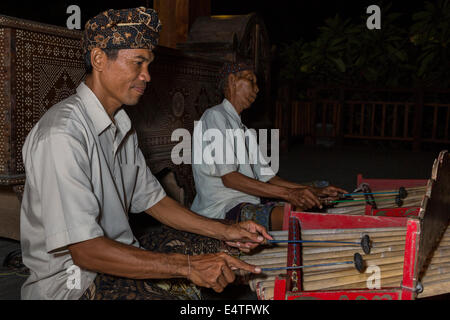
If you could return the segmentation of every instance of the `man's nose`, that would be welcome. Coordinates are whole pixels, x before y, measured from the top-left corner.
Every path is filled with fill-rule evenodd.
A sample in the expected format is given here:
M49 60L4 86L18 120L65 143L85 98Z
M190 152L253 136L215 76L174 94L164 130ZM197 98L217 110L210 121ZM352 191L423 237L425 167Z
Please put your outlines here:
M142 80L146 82L150 82L151 80L151 78L148 68L143 68L143 70L140 75L140 80Z

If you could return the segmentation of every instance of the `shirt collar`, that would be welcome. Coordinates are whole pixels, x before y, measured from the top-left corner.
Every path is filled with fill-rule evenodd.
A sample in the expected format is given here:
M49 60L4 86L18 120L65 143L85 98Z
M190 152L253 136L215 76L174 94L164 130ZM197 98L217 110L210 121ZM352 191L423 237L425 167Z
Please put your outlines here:
M240 124L242 124L241 118L240 116L237 112L235 108L231 103L230 101L225 98L222 103L226 112Z
M99 135L107 128L112 124L112 122L103 106L91 89L82 81L76 90L78 94L84 103L86 111L91 119L94 126L97 134ZM120 132L125 136L131 128L131 122L127 114L123 109L119 109L116 113L114 117L115 122Z

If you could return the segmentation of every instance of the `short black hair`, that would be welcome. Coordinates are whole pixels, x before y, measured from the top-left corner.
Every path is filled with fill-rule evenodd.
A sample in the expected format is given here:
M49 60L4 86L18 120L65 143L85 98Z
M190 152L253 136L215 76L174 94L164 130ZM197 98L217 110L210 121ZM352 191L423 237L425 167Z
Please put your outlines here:
M93 70L93 68L91 62L91 51L87 51L87 52L84 57L85 66L86 72L87 74L91 74ZM105 53L108 58L108 59L113 60L117 59L118 53L120 49L102 49Z

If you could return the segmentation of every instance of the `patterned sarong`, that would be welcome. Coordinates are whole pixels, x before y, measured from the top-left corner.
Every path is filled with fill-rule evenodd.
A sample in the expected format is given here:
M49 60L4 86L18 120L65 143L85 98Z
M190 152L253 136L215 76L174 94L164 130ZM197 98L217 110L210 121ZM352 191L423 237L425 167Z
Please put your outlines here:
M96 278L80 299L83 300L185 300L198 300L202 299L202 294L199 288L186 279L157 279L139 280L124 278L103 274L98 274ZM222 243L218 240L191 233L179 231L164 225L139 238L139 241L142 247L150 251L165 253L179 253L193 255L211 253L215 253L224 248Z
M271 230L271 217L272 211L275 207L280 206L284 206L284 202L274 201L263 201L259 204L254 204L245 202L240 204L236 206L226 213L225 219L235 222L247 221L251 220L265 227L267 231Z

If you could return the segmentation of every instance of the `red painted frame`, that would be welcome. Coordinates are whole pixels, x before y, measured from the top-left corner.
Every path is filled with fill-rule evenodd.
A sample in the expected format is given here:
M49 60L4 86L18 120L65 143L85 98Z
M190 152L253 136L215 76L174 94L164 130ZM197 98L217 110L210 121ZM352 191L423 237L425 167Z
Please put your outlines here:
M368 216L387 217L416 217L419 215L420 207L406 207L394 208L374 209L371 205L367 205L365 210L364 215ZM284 208L283 230L289 230L289 218L293 210L291 204L286 204ZM324 216L328 216L333 215L326 213L314 213L316 214L320 214Z
M287 275L277 277L275 281L274 296L275 300L315 299L324 300L413 300L416 296L415 289L417 281L415 278L415 266L417 259L419 241L420 223L418 219L404 217L405 208L396 208L390 209L391 216L360 215L360 216L337 214L330 214L303 212L297 212L293 210L290 204L285 204L285 212L284 229L289 229L289 239L296 240L300 234L300 230L317 229L366 228L406 226L407 230L405 245L404 267L402 283L397 287L372 290L363 289L306 291L302 291L301 282L297 283L296 289L293 287L292 274L292 270L288 271ZM288 266L292 266L293 261L301 261L301 246L298 244L288 244ZM301 268L297 273L297 278L301 280Z
M374 209L370 204L366 204L364 212L361 212L361 215L371 216L396 217L416 217L419 215L420 207L406 207L392 208ZM290 213L292 209L291 204L286 204L284 210L283 230L288 230ZM331 214L325 213L327 216Z
M362 183L368 183L372 191L386 190L395 189L402 187L402 186L406 188L412 187L425 186L427 185L428 179L371 179L363 178L362 174L357 174L357 187Z
M373 209L371 205L366 205L366 210L365 214L367 215L378 216L401 217L416 217L419 215L420 207L409 207L389 208L377 209Z

